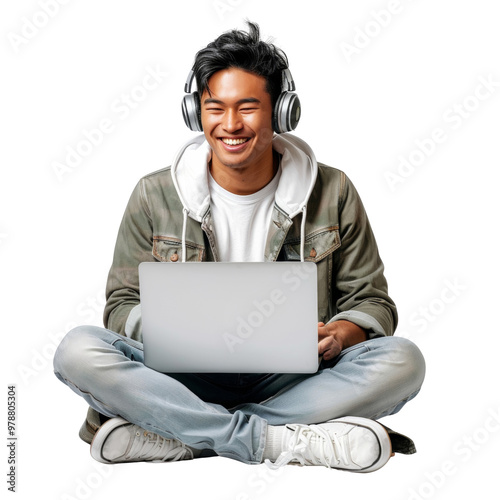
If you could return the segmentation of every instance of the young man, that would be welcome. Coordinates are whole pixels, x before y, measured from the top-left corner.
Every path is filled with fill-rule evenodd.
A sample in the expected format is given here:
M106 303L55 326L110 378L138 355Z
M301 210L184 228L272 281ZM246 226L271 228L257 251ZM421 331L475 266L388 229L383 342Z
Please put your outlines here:
M389 296L375 240L358 194L343 172L317 163L311 149L300 139L282 131L294 129L299 116L297 96L282 91L284 82L290 84L286 56L272 45L260 41L258 27L249 22L249 33L234 30L222 35L197 54L193 70L199 94L187 95L183 107L186 124L204 132L182 147L172 166L144 177L133 192L121 224L107 286L107 301L104 318L107 329L87 326L75 328L63 339L53 362L57 377L85 399L93 409L81 436L89 442L92 433L91 456L105 463L135 461L188 459L211 453L252 464L266 462L275 467L291 462L365 472L380 469L395 451L414 452L412 441L391 431L375 420L395 413L419 392L426 366L418 348L410 341L392 336L397 322L396 308ZM306 260L316 262L318 274L318 351L323 359L316 374L161 374L143 365L138 268L140 261L172 261L251 261Z

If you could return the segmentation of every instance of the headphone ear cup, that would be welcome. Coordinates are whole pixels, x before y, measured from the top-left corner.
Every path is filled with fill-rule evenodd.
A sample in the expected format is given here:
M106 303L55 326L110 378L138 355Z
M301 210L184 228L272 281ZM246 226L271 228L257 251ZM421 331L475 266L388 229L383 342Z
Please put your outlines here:
M273 130L277 133L289 132L295 129L299 121L301 113L301 108L300 101L296 93L292 92L282 92L278 98L273 113Z
M195 92L188 94L183 97L182 106L182 112L184 121L188 128L193 131L202 132L201 115L201 111L199 97L198 92Z

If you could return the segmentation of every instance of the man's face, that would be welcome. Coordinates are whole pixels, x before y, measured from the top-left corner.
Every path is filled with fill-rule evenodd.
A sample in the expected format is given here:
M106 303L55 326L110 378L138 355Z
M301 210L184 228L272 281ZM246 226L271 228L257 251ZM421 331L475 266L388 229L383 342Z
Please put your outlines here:
M201 96L201 118L205 136L213 151L212 162L216 161L220 164L232 168L246 168L269 160L269 155L272 150L272 108L270 95L266 90L266 78L235 68L230 68L216 72L209 80L208 85L211 91L211 95L205 90Z

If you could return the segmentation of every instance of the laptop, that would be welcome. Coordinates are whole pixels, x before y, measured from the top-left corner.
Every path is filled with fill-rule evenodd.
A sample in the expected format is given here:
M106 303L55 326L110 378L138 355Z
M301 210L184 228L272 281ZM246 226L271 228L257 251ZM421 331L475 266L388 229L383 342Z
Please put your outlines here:
M162 373L315 373L318 367L317 280L316 264L311 262L189 262L185 263L143 262L139 266L142 323L145 365Z

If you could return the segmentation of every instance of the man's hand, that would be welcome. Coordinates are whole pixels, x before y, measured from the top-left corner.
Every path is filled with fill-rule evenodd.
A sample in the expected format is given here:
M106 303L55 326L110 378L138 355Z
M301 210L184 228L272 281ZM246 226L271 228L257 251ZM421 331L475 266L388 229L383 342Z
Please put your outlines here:
M323 360L327 361L332 359L339 355L342 350L367 340L367 335L365 330L349 321L343 320L339 320L325 325L322 321L318 323L318 354L323 356Z

